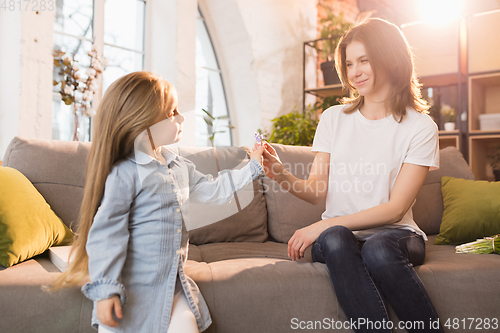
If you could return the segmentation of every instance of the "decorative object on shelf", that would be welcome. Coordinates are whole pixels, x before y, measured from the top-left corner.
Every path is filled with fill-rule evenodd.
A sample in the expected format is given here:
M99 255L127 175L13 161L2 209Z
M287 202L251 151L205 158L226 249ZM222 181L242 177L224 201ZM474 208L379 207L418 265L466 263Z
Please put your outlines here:
M315 116L316 110L309 105L304 112L298 111L295 106L294 111L276 118L272 119L272 132L269 138L269 142L287 145L304 146L312 146L313 141L318 122Z
M500 144L496 145L494 153L490 155L488 155L488 159L490 160L490 164L493 170L495 181L500 181Z
M334 53L341 35L348 30L351 25L345 21L342 13L338 16L334 15L328 7L322 6L325 10L327 16L319 21L322 26L320 34L320 39L324 39L314 43L316 51L321 54L321 58L326 61L321 64L321 69L323 73L325 87L327 85L339 84L340 80L335 68Z
M53 80L54 87L61 83L60 93L62 101L67 105L73 105L74 121L74 130L73 141L80 141L84 139L84 130L81 125L84 125L84 117L91 117L96 114L91 104L94 95L99 89L99 77L102 73L106 65L107 61L100 56L96 46L92 44L92 49L88 53L90 60L90 65L86 72L86 78L81 74L80 69L74 56L71 56L60 50L55 50L53 54L54 62L54 66L62 68L59 74L62 79L59 81Z
M444 130L447 131L451 131L455 130L455 122L456 116L455 109L450 106L446 104L442 104L441 107L441 114L444 118L445 121L444 126Z
M480 130L487 131L496 131L500 130L500 113L492 113L488 114L481 114L477 117L479 117L480 126Z

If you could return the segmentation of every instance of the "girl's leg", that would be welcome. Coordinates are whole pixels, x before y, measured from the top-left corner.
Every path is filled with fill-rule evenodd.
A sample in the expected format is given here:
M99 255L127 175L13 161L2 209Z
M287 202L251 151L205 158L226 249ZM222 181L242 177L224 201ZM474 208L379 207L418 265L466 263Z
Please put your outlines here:
M438 316L427 292L423 284L414 270L412 265L419 265L423 263L425 256L425 244L422 237L408 230L394 229L378 233L366 241L361 250L363 259L372 277L379 289L394 309L400 321L410 324L415 328L406 330L410 332L442 332L442 328L438 323Z
M324 231L312 246L312 261L326 263L339 302L346 315L354 325L351 327L357 332L392 332L383 324L388 322L389 318L386 306L362 259L358 241L350 230L342 226L334 226Z
M183 291L176 293L173 301L171 318L168 330L168 333L199 333L196 320L194 315L189 307L188 302Z

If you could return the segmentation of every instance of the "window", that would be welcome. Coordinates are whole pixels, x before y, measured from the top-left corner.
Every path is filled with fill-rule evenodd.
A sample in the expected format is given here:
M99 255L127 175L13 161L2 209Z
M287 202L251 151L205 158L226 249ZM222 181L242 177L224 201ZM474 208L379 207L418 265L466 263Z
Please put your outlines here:
M86 53L91 50L92 42L96 36L96 31L95 27L104 25L104 33L100 36L104 41L103 56L108 60L108 65L105 69L102 78L103 82L102 93L117 78L131 72L143 69L144 55L144 45L145 1L141 0L56 0L56 14L54 26L54 50L61 50L74 56L83 74L89 65L90 58ZM75 128L75 120L72 107L64 104L59 93L59 85L53 91L53 121L52 138L59 140L73 140L73 135ZM90 119L84 115L78 128L81 132L80 141L90 141ZM58 76L59 68L54 66L54 80L60 80ZM95 22L94 17L103 17L105 22ZM97 13L95 12L103 10L105 14Z
M198 10L196 46L196 127L196 146L211 146L209 138L215 130L214 143L215 146L230 146L232 142L231 130L227 127L230 126L230 121L221 72L205 22L201 12ZM210 126L202 119L208 116L201 110L204 109L216 118L214 126Z

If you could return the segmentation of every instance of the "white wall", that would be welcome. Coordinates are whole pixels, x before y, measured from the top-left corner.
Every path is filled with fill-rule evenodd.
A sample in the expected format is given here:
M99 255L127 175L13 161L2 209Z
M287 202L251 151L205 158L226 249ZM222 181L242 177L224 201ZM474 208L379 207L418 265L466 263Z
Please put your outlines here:
M253 132L259 128L270 128L270 119L291 111L296 104L300 110L302 103L302 46L304 41L316 38L317 1L291 0L199 0L219 58L223 75L232 121L236 128L234 135L234 145L254 145ZM10 140L16 135L37 138L51 139L52 126L52 42L54 12L46 12L0 11L0 160ZM196 0L149 0L147 6L146 49L146 68L164 77L176 86L179 94L179 109L187 116L181 145L195 145L195 74Z
M146 37L146 49L145 70L151 71L161 76L174 85L178 91L179 110L186 118L183 127L183 133L182 138L178 145L194 146L196 142L195 137L196 133L195 120L195 102L196 70L195 66L196 46L196 34L197 0L172 0L166 1L154 0L147 2Z
M232 122L236 127L233 138L235 145L253 145L254 139L253 134L256 129L270 128L270 120L275 117L292 111L295 105L301 110L302 104L302 49L304 41L316 39L317 10L316 5L317 1L289 0L201 0L200 4L217 53L223 75Z
M17 135L34 138L50 139L52 130L52 85L52 55L54 11L2 11L0 13L0 159L2 159L6 148L13 137Z

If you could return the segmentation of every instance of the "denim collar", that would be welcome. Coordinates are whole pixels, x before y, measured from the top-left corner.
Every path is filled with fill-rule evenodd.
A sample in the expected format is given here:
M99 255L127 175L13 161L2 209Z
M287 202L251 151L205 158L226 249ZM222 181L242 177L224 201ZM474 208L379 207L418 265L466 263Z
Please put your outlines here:
M135 163L140 165L145 166L151 163L161 163L156 159L147 154L139 150L135 150L127 158ZM175 160L179 160L179 156L165 146L160 146L160 152L167 162L167 166L171 164L171 162Z

